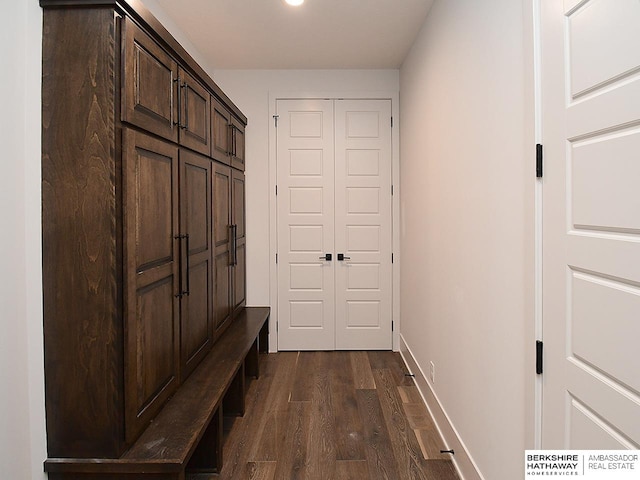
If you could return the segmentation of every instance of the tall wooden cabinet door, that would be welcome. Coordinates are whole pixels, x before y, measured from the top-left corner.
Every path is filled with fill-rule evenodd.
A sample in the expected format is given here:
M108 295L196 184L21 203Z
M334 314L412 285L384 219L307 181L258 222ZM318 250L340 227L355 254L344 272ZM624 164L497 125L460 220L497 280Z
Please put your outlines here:
M214 201L214 233L215 255L214 261L215 279L214 314L215 338L219 336L230 322L232 314L232 301L231 270L232 266L231 249L232 242L231 235L231 195L232 183L231 168L214 163Z
M245 171L245 126L239 121L233 117L231 117L231 166L240 170Z
M211 122L212 126L211 131L212 145L211 156L216 160L227 165L231 164L232 143L231 126L231 116L229 112L215 97L211 97Z
M122 120L175 142L178 141L177 111L176 104L178 84L178 70L177 63L147 34L128 18L123 22L122 45L123 68L122 77Z
M156 138L126 128L123 133L123 194L124 200L123 217L124 252L125 362L125 435L128 443L133 441L177 388L179 381L179 356L180 320L179 315L180 271L180 245L178 237L178 148Z
M185 280L181 300L181 355L182 377L189 374L211 348L213 337L213 266L212 223L212 163L209 159L185 150L180 150L180 233L182 245L182 276Z
M209 92L187 72L180 68L179 71L179 102L180 108L179 143L205 155L210 155L211 148L210 143L211 130L209 125L211 112Z
M245 221L245 177L243 173L236 170L232 170L232 215L233 235L235 235L232 245L232 258L233 268L232 272L233 296L234 313L236 312L246 304L246 244Z

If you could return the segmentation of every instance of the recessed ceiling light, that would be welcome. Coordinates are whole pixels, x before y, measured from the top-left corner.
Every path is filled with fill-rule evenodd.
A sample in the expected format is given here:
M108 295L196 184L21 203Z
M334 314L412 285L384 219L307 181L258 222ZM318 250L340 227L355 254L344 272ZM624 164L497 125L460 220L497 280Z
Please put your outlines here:
M303 0L285 0L285 1L288 5L295 6L299 6L305 1Z

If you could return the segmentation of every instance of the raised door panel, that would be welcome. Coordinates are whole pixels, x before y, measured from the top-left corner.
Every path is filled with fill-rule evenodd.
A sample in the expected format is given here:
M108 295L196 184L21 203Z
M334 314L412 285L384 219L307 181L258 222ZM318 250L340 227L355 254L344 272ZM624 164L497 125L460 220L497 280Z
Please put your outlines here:
M180 216L181 252L184 283L182 287L181 308L181 361L183 377L189 374L211 348L213 337L213 257L212 234L212 165L209 159L181 149L180 156Z
M638 372L637 339L640 334L640 198L638 194L640 133L640 52L637 46L640 39L640 3L633 0L576 0L568 2L541 1L541 40L544 45L541 68L543 140L545 151L545 174L542 180L542 241L544 248L542 259L542 328L544 344L544 369L541 412L541 442L544 449L640 449L640 376Z
M235 168L244 171L245 167L245 126L239 121L233 117L231 117L231 165Z
M180 131L179 138L180 144L186 146L203 154L210 155L210 142L211 130L209 125L211 112L210 103L210 95L207 90L190 75L182 69L179 70L180 86L180 90L179 94L180 102Z
M211 96L211 131L212 147L211 154L214 159L227 165L231 164L231 132L230 128L231 122L231 116L228 110L217 100Z
M214 296L215 302L214 319L215 337L219 336L230 321L232 313L231 266L231 196L232 180L230 167L214 164L214 201L214 238L215 292Z
M123 121L127 122L175 142L178 142L177 114L175 102L177 91L178 70L177 63L150 37L134 23L130 19L126 18L123 25L122 117Z
M133 441L177 388L179 381L179 339L180 334L179 301L179 243L175 238L178 232L178 149L172 145L136 131L125 129L123 136L124 203L125 309L125 435L128 442Z
M233 283L233 303L235 312L244 306L246 302L246 240L245 233L246 229L245 224L245 178L244 173L234 170L232 172L232 217L233 233L235 237L232 247L233 271L232 269Z

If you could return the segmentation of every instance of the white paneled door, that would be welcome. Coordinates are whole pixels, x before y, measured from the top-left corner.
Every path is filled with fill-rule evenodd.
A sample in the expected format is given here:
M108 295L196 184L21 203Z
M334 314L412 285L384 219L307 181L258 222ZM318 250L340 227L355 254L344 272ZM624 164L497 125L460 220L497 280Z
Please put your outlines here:
M277 100L277 157L278 315L278 349L284 350L392 349L391 193L391 103L387 100Z
M543 189L543 320L544 357L542 423L542 447L549 449L619 449L640 447L640 359L638 352L640 329L640 3L636 0L542 0L541 16L544 166Z

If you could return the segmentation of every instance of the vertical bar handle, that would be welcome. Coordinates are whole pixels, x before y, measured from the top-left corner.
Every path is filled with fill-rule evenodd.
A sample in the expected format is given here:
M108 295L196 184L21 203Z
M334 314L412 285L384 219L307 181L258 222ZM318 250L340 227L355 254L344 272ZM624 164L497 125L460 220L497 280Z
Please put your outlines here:
M183 289L182 260L183 256L182 245L182 241L183 235L175 235L173 238L178 241L178 246L179 250L178 261L179 275L178 279L179 283L179 293L173 296L179 298L183 298Z
M188 296L190 295L190 274L189 267L190 245L190 237L187 233L184 237L186 241L185 257L186 269L186 289L183 293Z

